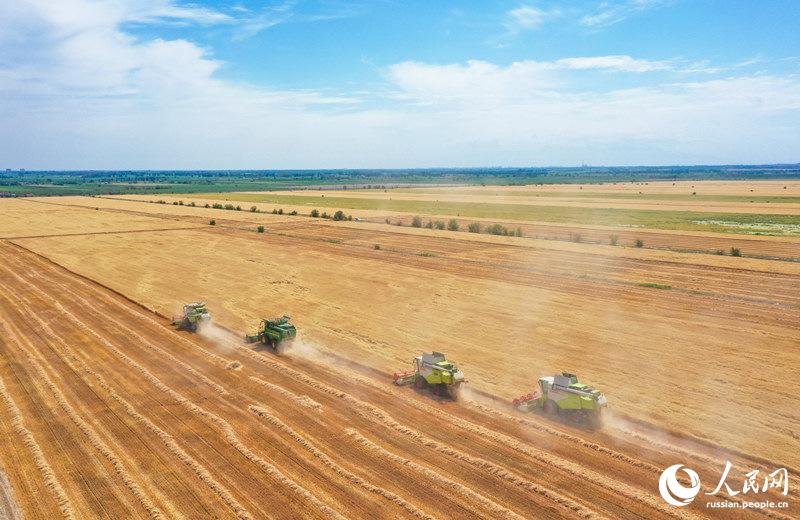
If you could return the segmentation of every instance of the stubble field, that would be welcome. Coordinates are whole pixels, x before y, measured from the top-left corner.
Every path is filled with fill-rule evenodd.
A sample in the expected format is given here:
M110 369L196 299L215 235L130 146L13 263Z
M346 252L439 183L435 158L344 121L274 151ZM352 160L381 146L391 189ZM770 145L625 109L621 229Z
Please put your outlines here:
M590 221L574 223L485 219L526 228L522 238L387 225L385 219L409 223L412 212L337 206L337 194L325 193L328 207L342 209L364 221L340 222L307 218L308 207L245 202L243 212L202 207L209 198L161 197L167 204L79 197L0 201L0 208L16 217L0 223L0 313L1 467L1 506L27 516L282 517L474 517L573 518L743 517L741 512L706 510L704 494L684 510L666 505L657 494L658 473L670 464L683 463L699 471L705 489L713 489L726 460L733 462L732 485L751 469L799 468L800 414L791 406L800 358L800 239L782 231L781 236L600 226ZM522 416L505 405L514 396L531 390L538 376L569 370L604 390L611 404L603 429L591 432L535 415ZM391 386L388 375L424 350L442 350L462 366L472 390L458 403ZM282 358L246 346L238 339L263 317L292 314L304 346ZM182 302L206 299L220 329L208 337L172 332L166 319ZM416 198L462 197L461 190L420 190ZM737 197L737 185L697 187ZM474 222L463 215L441 214L430 218ZM796 202L779 202L785 209L780 217L792 217ZM740 246L743 257L710 253ZM606 243L609 233L620 237L617 247ZM272 215L277 207L302 215ZM645 247L630 247L641 236Z

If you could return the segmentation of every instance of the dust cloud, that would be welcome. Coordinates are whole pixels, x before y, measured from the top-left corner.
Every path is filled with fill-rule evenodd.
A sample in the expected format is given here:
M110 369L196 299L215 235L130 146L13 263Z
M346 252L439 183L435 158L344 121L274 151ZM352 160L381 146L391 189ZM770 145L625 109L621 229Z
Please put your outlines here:
M243 339L230 331L221 327L212 321L200 323L197 330L197 334L212 343L220 354L228 354L234 351L237 345L242 343Z

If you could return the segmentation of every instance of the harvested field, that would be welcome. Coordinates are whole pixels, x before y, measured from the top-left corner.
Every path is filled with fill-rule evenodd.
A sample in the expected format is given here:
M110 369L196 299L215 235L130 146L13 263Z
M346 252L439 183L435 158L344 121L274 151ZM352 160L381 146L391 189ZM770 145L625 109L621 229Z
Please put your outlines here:
M0 221L0 238L13 238L17 237L66 235L75 234L176 229L195 227L191 224L146 216L118 215L100 214L92 203L95 199L83 198L85 206L54 204L55 199L3 199L0 203L3 217Z
M237 211L171 204L181 198L164 196L165 205L113 198L61 197L0 201L0 211L14 216L0 227L0 433L0 463L9 485L0 478L0 517L16 505L25 517L284 518L304 517L529 518L741 518L732 512L706 509L703 493L687 509L668 506L658 495L658 475L667 466L681 462L699 472L706 491L711 491L728 459L735 465L729 482L740 487L746 471L790 468L792 492L798 484L800 416L790 405L800 357L800 239L796 237L482 219L524 228L523 238L388 225L384 218L410 223L410 213L354 209L353 215L367 221L339 222L270 212L281 205L257 203ZM568 369L602 389L612 405L602 430L588 431L542 417L513 412L506 403L532 388L537 377ZM431 348L446 352L466 373L470 384L460 403L390 385L390 372L407 367L411 357ZM286 356L279 357L240 341L263 317L291 314L303 340ZM205 299L219 327L204 336L174 332L162 316L172 316L183 302ZM708 253L740 247L743 258ZM608 245L608 235L617 234L620 246ZM646 247L629 246L640 238Z
M722 221L708 212L703 218L709 218L704 224L692 225L696 229L690 232L657 226L653 228L636 226L613 226L592 224L590 219L584 224L567 224L556 222L534 222L509 218L464 217L456 215L424 215L423 221L455 219L464 235L470 223L479 222L484 230L493 223L500 223L512 231L519 229L525 237L548 240L569 241L609 244L614 235L619 246L633 247L637 239L642 241L645 249L661 249L684 252L727 253L732 246L738 248L743 256L800 261L800 242L795 235L800 229L800 218L789 215L777 215L782 219L787 219L789 228L782 228L776 224L763 224L769 227L748 229L749 224ZM195 217L194 222L207 222L196 216L220 216L237 221L269 224L262 215L181 206L140 204L157 200L149 195L119 199L108 198L99 203L111 209L119 208L138 214L158 213L165 215L182 215L186 218ZM387 221L396 227L411 227L413 214L385 209L352 209L352 216L364 221L383 224ZM314 206L258 202L246 202L245 206L255 206L266 214L279 207L286 212L297 211L299 215L295 221L307 215ZM336 209L345 208L349 214L351 210L338 203L340 199L331 198L315 207L332 212ZM76 197L71 204L84 205L99 200ZM219 202L213 199L194 199L200 204ZM177 197L161 197L170 202L184 199ZM670 211L650 212L664 215L669 220ZM470 238L459 236L462 241Z
M120 296L8 243L0 245L0 328L0 388L5 405L0 410L0 459L25 517L278 518L576 518L672 518L737 517L724 511L714 514L704 507L705 495L683 511L664 504L653 486L660 470L680 457L710 483L720 455L744 467L764 467L763 463L648 427L618 422L594 434L533 416L525 417L478 402L440 401L407 389L399 389L345 366L253 351L223 332L215 342L172 330L166 321ZM310 413L285 393L306 396L320 407ZM241 364L241 370L228 370L232 361Z

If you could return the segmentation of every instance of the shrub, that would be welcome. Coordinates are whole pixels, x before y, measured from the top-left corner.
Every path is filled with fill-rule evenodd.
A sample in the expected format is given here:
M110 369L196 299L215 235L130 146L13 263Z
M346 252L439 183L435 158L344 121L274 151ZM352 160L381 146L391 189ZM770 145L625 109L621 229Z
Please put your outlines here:
M468 231L472 233L480 233L481 228L481 224L476 222L468 224Z
M292 210L289 214L293 216L295 216L299 213L295 210Z
M209 224L213 226L216 225L216 221L213 219L211 220L210 220Z
M737 257L741 257L741 251L740 249L735 247L731 247L730 252L731 256Z
M210 208L210 206L207 202L204 206L206 208Z
M254 213L257 212L258 212L258 208L255 206L251 206L250 211Z
M271 212L272 214L276 214L277 216L278 212L278 211L275 207Z
M434 221L430 220L425 224L425 228L429 229L433 229L433 222Z
M282 208L279 208L277 212L277 214L282 215L284 214L284 212Z
M236 208L231 204L225 204L224 207L225 210L233 210Z
M522 231L520 227L517 227L517 228L514 233L514 236L518 237L522 237L523 235Z
M421 251L420 256L427 257L435 257L436 255L432 253L428 252L422 252Z
M639 239L636 239L634 243L635 247L640 248L641 248L645 245L644 244L643 240Z
M242 209L240 205L237 205L235 208L236 211L241 211Z
M348 215L347 218L348 221L352 221L353 219L352 215Z
M457 220L453 218L448 221L447 228L450 231L458 231L459 229L459 224Z
M158 200L157 203L160 204L165 204L167 203L163 200Z
M178 203L179 202L175 201L171 204L176 205L178 205Z
M319 211L317 209L313 209L310 213L310 216L314 218L318 218L320 215Z
M197 204L193 201L188 204L188 205L192 207L195 207L196 205Z
M321 217L321 218L325 219L329 219L330 217L330 215L326 212L322 212Z
M444 230L446 225L444 221L438 220L434 223L434 225L437 230Z
M385 218L385 223L387 224L391 224L390 220L387 216L387 218Z
M345 215L342 210L337 210L332 217L334 221L342 221L346 219Z
M215 209L224 209L224 206L220 203L215 203L211 206Z
M613 234L609 236L609 241L610 245L614 246L618 245L618 235L614 234Z
M374 249L376 250L380 250L381 248L380 244L374 244Z
M420 228L422 226L422 222L420 217L418 216L414 216L411 223L412 227Z
M724 251L720 249L721 250L717 250L715 254L721 256L725 254L725 252Z
M498 223L496 223L491 225L486 228L486 233L494 235L503 235L508 236L508 231L506 227Z
M260 233L264 233L265 231L265 227L263 225L259 225L257 228L257 232Z

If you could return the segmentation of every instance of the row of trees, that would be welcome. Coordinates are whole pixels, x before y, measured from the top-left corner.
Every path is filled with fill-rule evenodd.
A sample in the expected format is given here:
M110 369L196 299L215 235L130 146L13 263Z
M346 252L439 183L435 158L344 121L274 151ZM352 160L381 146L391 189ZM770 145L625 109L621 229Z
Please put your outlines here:
M467 225L467 231L473 233L481 233L483 229L488 234L504 236L514 236L521 237L523 236L521 228L517 227L516 230L512 230L498 223L492 224L488 226L484 229L480 222L472 222ZM454 218L450 219L446 224L443 220L429 220L423 224L422 218L418 216L413 216L411 224L412 227L453 231L460 231L461 227L458 221ZM398 221L396 225L402 225L402 221ZM390 219L386 219L386 223L390 223Z

